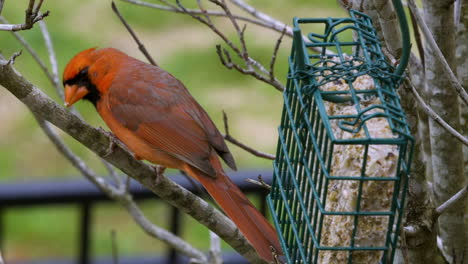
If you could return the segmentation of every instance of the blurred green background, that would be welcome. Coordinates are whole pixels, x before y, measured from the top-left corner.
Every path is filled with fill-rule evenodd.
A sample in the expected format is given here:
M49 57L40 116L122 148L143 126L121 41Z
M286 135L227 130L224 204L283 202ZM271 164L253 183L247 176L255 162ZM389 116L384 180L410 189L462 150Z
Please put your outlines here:
M215 51L215 44L225 44L210 30L190 17L116 1L121 12L137 33L159 65L170 72L183 82L210 115L218 127L222 128L222 109L229 115L231 134L238 139L260 150L274 153L276 146L276 128L279 122L282 105L282 95L273 88L253 78L225 68L220 63ZM57 151L37 125L34 118L21 103L4 89L0 87L0 183L11 182L24 182L54 178L60 179L81 177L77 172ZM110 1L98 0L45 0L42 10L50 10L50 16L45 19L49 29L58 59L60 74L70 58L80 51L92 47L114 47L140 59L145 60L128 34L110 8ZM49 258L67 258L76 254L79 215L76 207L48 207L10 210L3 214L3 253L7 260L23 260ZM116 205L105 203L94 206L92 253L98 256L111 255L110 230L116 230L120 255L152 255L165 249L164 245L146 235L132 221L126 212ZM311 17L346 16L346 12L338 7L336 1L302 0L252 0L247 2L273 17L289 24L294 16ZM0 51L6 58L22 48L23 54L16 60L15 67L34 84L42 89L55 100L59 100L52 87L31 57L18 43L9 32L0 31ZM251 56L267 66L279 33L249 24L246 31L246 39ZM185 238L199 248L208 248L208 231L188 217L183 217L186 224L183 233ZM12 23L22 23L28 0L6 0L2 15ZM234 146L230 146L240 169L271 167L271 161L255 158ZM168 207L164 204L148 201L140 204L150 219L163 226L167 226ZM73 150L100 174L106 172L95 155L84 148L71 138L61 133ZM45 46L38 24L32 30L19 32L39 54L44 61L49 63ZM281 81L285 81L288 55L291 43L290 38L285 38L280 49L276 67L276 75ZM84 102L75 104L86 120L95 126L105 126L91 104ZM226 18L213 18L214 22L229 36L235 39L235 33ZM194 6L194 1L185 0L186 6ZM232 8L235 13L246 15L238 9ZM215 8L206 2L206 9ZM158 4L157 0L147 1Z

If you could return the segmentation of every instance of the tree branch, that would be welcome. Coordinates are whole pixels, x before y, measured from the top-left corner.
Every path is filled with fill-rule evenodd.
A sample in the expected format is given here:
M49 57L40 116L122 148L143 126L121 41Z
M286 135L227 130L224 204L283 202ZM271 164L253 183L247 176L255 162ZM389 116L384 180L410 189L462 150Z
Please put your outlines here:
M160 5L146 2L137 0L120 0L132 4L151 8L160 10L183 14L203 15L219 17L227 17L226 13L221 11L213 10L205 10L205 11L194 9L186 9L184 10L176 6L168 5ZM244 16L236 15L232 15L236 20L240 20L279 32L281 32L283 27L279 27L275 24L264 22L260 20L249 18ZM288 26L289 30L285 34L292 38L292 29ZM278 24L282 24L282 23L278 21Z
M50 64L51 64L52 71L52 75L50 76L50 80L55 88L56 91L59 96L63 101L64 99L64 92L61 86L59 77L58 72L58 64L50 35L45 22L41 20L39 23L40 28L48 51ZM36 54L36 58L40 58L37 56ZM48 72L47 70L46 75ZM38 63L40 63L39 60Z
M0 24L0 31L17 31L31 29L35 23L42 20L49 15L49 11L44 12L46 13L41 14L39 11L41 7L44 0L39 0L39 2L35 8L34 9L35 0L30 0L29 3L27 10L26 8L25 23L21 24L11 24L3 23L5 24ZM4 4L3 0L0 4L0 14Z
M180 3L180 0L176 0L177 5L186 13L195 19L207 26L227 44L245 64L246 68L243 67L233 62L229 53L225 48L222 53L220 45L215 46L217 53L223 65L229 69L234 69L243 74L250 75L261 81L269 84L279 91L283 91L284 87L275 77L271 78L270 71L268 71L258 62L250 56L249 56L244 37L245 27L241 29L224 0L219 1L217 0L209 0L220 7L221 7L230 21L237 33L239 42L241 43L241 47L236 46L225 34L214 25L209 16L205 14L206 10L201 4L200 1L197 1L199 7L202 12L203 16L196 15L189 13L187 9ZM259 71L255 70L252 66L255 66ZM223 58L223 53L227 57Z
M254 6L249 5L242 0L230 0L232 3L248 13L252 16L270 25L270 28L280 33L284 31L286 35L292 37L293 33L292 28L290 27L286 24L264 13L259 11L253 7Z
M157 64L151 56L144 45L139 39L136 34L120 13L114 1L112 1L111 5L114 12L118 17L137 44L139 49L144 55L147 59L152 65L157 66Z
M214 232L210 231L209 233L210 239L210 249L209 253L210 257L210 263L213 264L221 264L223 263L221 251L221 242L219 236L217 236Z
M415 0L408 0L408 5L412 12L429 46L434 52L436 57L442 65L445 73L446 73L447 77L450 81L451 85L457 92L466 105L468 105L468 94L459 82L446 60L429 29L422 16L414 1Z
M223 119L225 131L226 135L223 135L225 139L226 140L239 147L250 153L255 156L267 159L274 160L275 160L275 156L271 154L259 151L252 148L234 138L230 135L227 115L223 110Z
M106 153L111 139L100 131L92 127L53 101L45 94L22 77L11 65L7 65L5 60L0 59L0 84L18 98L33 112L42 118L47 120L67 133L88 148L145 186L154 193L174 206L185 212L216 233L237 251L253 263L265 263L259 257L255 250L238 230L231 220L195 195L161 175L156 175L152 167L136 159L118 144L112 153Z
M39 65L41 69L46 75L46 77L50 80L53 85L54 83L54 78L52 74L49 70L48 68L42 60L34 50L21 35L17 32L12 32L13 35L24 48L30 53L33 58ZM0 16L0 22L4 23L8 23L8 21L2 16Z
M468 186L466 186L464 187L454 195L435 209L435 217L437 217L444 213L447 210L453 205L455 204L462 199L466 198L466 196L468 192Z
M446 122L436 113L435 113L433 109L426 104L411 81L409 79L408 81L410 88L411 86L411 91L417 100L424 112L435 121L444 128L462 143L467 146L468 146L468 138L466 138L457 131Z

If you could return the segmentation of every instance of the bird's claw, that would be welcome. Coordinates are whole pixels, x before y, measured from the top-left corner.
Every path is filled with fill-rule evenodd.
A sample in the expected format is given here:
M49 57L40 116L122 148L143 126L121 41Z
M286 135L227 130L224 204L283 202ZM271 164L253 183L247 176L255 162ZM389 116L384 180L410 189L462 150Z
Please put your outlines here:
M152 166L155 172L155 184L158 185L160 180L163 176L164 172L166 169L166 167L161 165L154 165L156 166Z
M116 147L118 140L114 134L105 130L101 127L100 127L97 129L108 137L110 142L109 145L104 154L102 157L106 157L113 153Z

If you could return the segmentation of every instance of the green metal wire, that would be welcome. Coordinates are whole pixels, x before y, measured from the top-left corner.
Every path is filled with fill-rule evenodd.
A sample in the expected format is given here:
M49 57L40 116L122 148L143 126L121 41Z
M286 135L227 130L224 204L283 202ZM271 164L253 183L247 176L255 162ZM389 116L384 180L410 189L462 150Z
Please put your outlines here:
M347 263L353 263L354 252L369 251L378 251L383 253L381 263L392 263L397 243L398 233L405 198L413 148L413 142L399 98L395 90L400 84L407 63L410 44L406 21L401 18L402 7L394 2L402 28L403 52L397 69L388 63L382 52L377 34L369 16L354 10L350 10L350 18L320 18L294 19L293 44L289 61L289 70L286 88L284 95L284 105L281 124L278 129L279 136L276 159L274 163L274 178L271 192L267 199L280 240L288 263L317 263L321 251L346 251L348 255ZM369 148L374 145L392 145L398 148L397 174L383 177L371 177L366 175L366 167ZM360 176L340 175L331 175L331 169L335 148L339 145L361 145L364 150ZM327 246L323 244L324 226L324 218L329 216L352 217L354 225L349 246ZM326 211L330 182L355 182L358 187L356 205L353 211ZM388 221L386 237L384 245L374 246L360 246L356 244L359 222L362 217L385 217ZM390 208L378 211L362 210L361 205L364 185L371 182L390 184L393 188L393 196ZM373 138L366 123L375 118L385 118L395 136L391 138ZM356 110L356 114L342 115L328 115L325 107L326 101L353 106ZM358 76L369 75L374 79L375 89L367 90L356 90L352 84ZM301 26L310 23L321 24L324 28L323 33L308 33L307 42L303 41ZM346 82L349 87L347 91L322 91L320 87L330 82ZM339 129L353 134L362 131L363 136L345 139L336 138L331 123L336 123ZM367 106L361 110L360 101L376 97L380 99L380 104ZM319 48L321 52L317 54L309 54L309 47ZM348 33L355 34L355 40L341 39ZM344 50L351 52L352 57L345 57ZM334 49L336 54L326 53L330 49Z

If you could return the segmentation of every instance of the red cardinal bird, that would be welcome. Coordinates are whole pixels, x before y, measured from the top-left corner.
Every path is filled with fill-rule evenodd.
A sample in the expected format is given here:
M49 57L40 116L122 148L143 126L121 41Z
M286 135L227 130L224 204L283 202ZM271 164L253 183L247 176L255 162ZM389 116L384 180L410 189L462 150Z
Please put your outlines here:
M235 161L219 131L203 108L199 105L182 83L169 73L158 67L140 61L112 48L97 49L93 48L79 53L69 62L64 71L63 78L65 89L65 104L70 106L82 98L93 103L100 115L115 135L134 153L136 158L143 159L163 166L182 170L200 182L251 243L262 258L268 261L273 260L270 246L278 253L282 253L278 238L274 229L223 171L219 156L223 159L230 168L236 169Z

